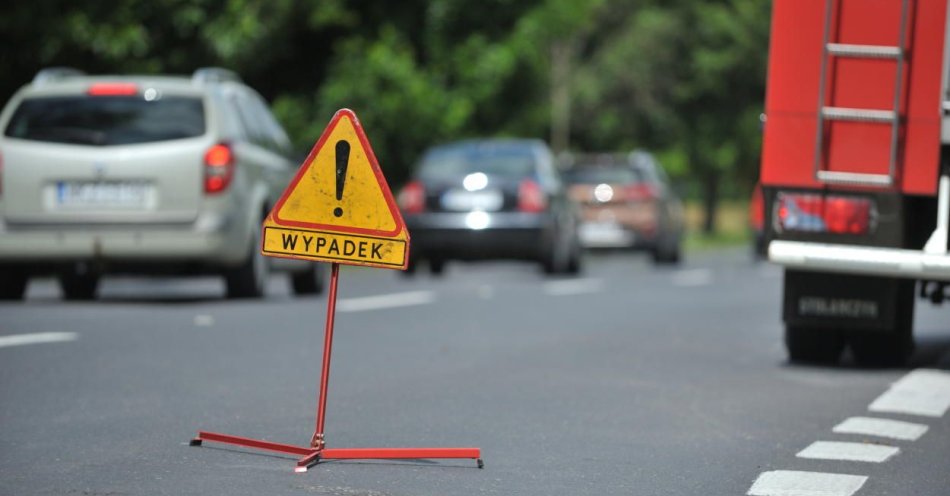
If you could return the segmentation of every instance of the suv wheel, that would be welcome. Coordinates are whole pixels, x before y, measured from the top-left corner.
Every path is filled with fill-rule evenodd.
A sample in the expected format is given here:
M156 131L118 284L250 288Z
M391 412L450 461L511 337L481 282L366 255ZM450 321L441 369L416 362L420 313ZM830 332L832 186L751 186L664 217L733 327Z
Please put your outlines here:
M12 269L4 269L0 271L0 300L23 300L28 280L26 275L19 271Z
M255 228L248 256L242 265L227 272L225 276L228 298L259 298L264 296L265 288L269 273L269 265L260 250L260 232Z
M99 276L91 274L79 274L72 273L63 275L58 279L64 296L66 300L80 301L83 300L91 300L95 299L99 281Z
M299 295L319 294L323 292L325 284L325 271L322 264L318 263L314 263L305 271L291 274L291 281L294 294Z

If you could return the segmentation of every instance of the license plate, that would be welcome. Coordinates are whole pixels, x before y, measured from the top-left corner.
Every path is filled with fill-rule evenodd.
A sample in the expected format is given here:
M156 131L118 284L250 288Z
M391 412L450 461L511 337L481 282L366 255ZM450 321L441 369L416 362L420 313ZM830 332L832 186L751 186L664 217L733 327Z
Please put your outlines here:
M619 246L632 245L635 240L633 233L624 229L619 225L615 223L610 223L601 222L597 223L585 223L580 226L579 235L582 243L589 246Z
M498 211L503 205L503 196L498 190L490 190L471 192L463 190L450 190L443 195L441 201L443 208L454 211L472 211L476 210L485 211Z
M57 205L63 207L95 207L118 208L144 207L148 201L149 185L144 182L58 182L56 192Z

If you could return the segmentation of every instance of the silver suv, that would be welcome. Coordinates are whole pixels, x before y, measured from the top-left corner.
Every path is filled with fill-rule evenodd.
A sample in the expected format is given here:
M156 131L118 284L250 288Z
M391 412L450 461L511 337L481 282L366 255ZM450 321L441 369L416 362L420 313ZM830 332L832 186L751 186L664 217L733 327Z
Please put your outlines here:
M70 68L45 69L11 98L0 117L0 299L21 299L30 276L56 274L66 299L93 299L102 273L171 274L221 274L225 278L228 297L261 297L270 268L289 271L296 294L321 293L324 269L318 263L264 258L260 255L260 224L296 170L289 140L261 97L230 71L216 68L199 69L192 77L152 76L88 76Z

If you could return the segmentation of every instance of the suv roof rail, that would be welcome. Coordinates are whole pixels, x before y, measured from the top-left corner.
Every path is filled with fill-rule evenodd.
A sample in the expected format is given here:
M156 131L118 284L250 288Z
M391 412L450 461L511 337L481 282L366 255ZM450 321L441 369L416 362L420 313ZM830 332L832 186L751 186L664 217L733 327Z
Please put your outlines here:
M40 84L65 79L71 77L84 76L86 72L70 67L47 67L37 72L32 81L32 84Z
M207 83L234 82L241 83L242 81L240 77L235 72L228 69L217 67L206 67L195 70L192 76L192 81L198 83Z

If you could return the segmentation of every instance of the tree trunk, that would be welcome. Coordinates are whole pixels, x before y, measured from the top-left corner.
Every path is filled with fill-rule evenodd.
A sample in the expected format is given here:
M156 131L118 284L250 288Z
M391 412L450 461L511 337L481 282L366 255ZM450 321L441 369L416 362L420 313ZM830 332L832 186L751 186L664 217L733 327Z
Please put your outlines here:
M719 179L718 174L712 173L704 175L702 188L703 194L704 216L702 226L702 232L708 236L716 232L716 222L719 199Z
M570 85L571 63L573 48L570 40L560 40L552 43L551 48L551 86L550 90L551 106L551 135L550 140L553 151L557 154L568 149L570 137Z

